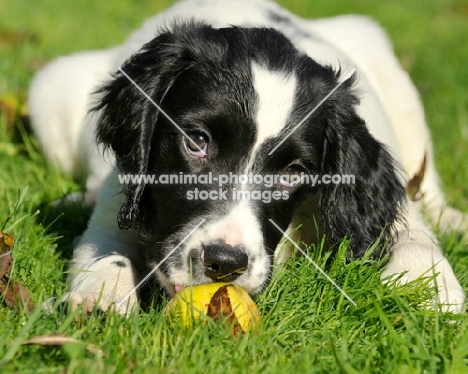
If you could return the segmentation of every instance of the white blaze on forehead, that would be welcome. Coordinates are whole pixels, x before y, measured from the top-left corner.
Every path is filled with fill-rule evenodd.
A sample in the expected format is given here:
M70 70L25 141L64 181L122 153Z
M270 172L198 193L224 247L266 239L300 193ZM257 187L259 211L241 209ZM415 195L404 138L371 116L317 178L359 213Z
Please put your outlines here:
M225 216L218 221L207 227L208 236L215 240L221 239L225 241L225 243L232 246L243 245L247 247L249 251L256 251L258 248L263 246L263 236L258 216L254 211L247 200L242 200Z
M297 79L294 73L288 73L280 71L272 71L253 62L252 67L253 84L258 100L256 117L257 131L257 137L253 148L252 157L253 158L258 148L268 139L278 135L285 125L288 118L292 110L297 83Z
M259 248L263 248L263 235L258 215L251 206L249 200L240 200L227 214L204 225L192 235L187 241L185 247L189 251L193 248L200 248L202 244L207 244L221 240L232 246L243 245L255 251Z

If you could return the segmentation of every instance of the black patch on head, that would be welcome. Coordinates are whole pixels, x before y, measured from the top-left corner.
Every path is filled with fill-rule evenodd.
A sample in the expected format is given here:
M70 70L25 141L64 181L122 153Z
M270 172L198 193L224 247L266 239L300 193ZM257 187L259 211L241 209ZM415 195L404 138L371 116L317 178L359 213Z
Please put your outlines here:
M267 12L267 16L271 23L276 24L283 28L289 29L292 33L294 37L301 38L317 39L315 36L305 31L301 28L297 26L290 16L281 14L271 10Z
M293 25L293 23L290 18L284 15L282 15L274 11L268 11L267 16L271 22L279 24L284 24L289 26Z
M361 257L370 246L380 239L380 244L373 254L376 258L392 236L395 222L401 219L400 214L406 203L405 190L398 177L398 167L386 147L370 134L363 119L358 116L355 109L360 99L352 92L353 78L342 84L326 105L331 113L326 117L327 125L325 133L321 169L321 174L338 175L355 175L355 184L330 184L322 186L320 206L322 225L334 242L348 236L351 240L348 259Z
M272 70L291 71L298 53L291 43L280 33L272 29L230 27L217 30L202 23L190 22L176 25L151 41L122 65L123 71L167 113L185 132L202 132L211 140L211 146L207 157L200 161L191 159L182 147L183 136L121 72L114 73L114 79L99 91L100 101L94 110L99 111L100 116L97 128L97 141L115 152L119 169L122 173L133 174L162 173L166 172L201 173L208 171L215 173L240 173L247 161L247 157L256 137L254 118L256 98L252 83L251 66L254 61ZM149 215L152 222L155 215L165 216L169 208L178 225L194 217L189 212L195 212L199 215L211 210L209 201L183 204L173 204L174 200L185 199L187 186L178 186L145 188L144 184L130 184L123 186L126 199L117 218L122 229L140 228ZM165 194L173 195L173 200L163 199L145 215L148 204L141 204L143 196L151 198ZM157 219L163 224L157 228L164 231L164 224L173 225L166 219Z

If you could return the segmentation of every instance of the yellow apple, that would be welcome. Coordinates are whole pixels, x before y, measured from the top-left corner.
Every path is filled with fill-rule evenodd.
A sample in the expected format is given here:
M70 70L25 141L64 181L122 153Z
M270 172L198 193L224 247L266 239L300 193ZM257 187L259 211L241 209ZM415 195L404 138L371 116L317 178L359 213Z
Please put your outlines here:
M177 293L168 303L165 310L166 315L180 322L187 327L191 327L196 320L206 321L207 317L216 321L220 320L225 321L229 324L233 335L236 336L249 330L260 322L260 315L257 307L255 303L243 288L231 284L223 283L212 283L202 285L187 287Z

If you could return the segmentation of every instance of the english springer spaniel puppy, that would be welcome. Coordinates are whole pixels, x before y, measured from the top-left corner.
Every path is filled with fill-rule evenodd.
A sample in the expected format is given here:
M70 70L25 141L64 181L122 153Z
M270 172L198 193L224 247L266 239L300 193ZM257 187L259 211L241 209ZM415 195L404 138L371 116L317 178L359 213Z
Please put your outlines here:
M263 290L271 279L273 264L288 258L283 232L306 244L324 234L331 251L342 238L349 239L348 260L359 258L375 243L374 258L388 252L389 258L381 277L385 281L396 275L403 284L423 276L432 277L436 293L434 301L443 311L464 312L465 294L422 214L422 209L441 230L467 229L467 216L446 205L438 180L430 137L419 97L407 74L402 70L382 29L364 16L343 16L327 19L303 20L267 0L184 0L149 20L122 45L106 50L79 53L55 60L36 76L30 91L30 110L33 127L47 157L65 172L87 176L88 197L97 203L87 229L74 251L69 289L64 299L87 308L113 309L126 315L138 305L139 295L136 285L150 273L170 296L188 285L220 281L236 283L254 296ZM188 182L164 183L164 178L193 176ZM149 183L139 177L157 178ZM345 176L354 178L338 184ZM106 159L103 149L111 150Z

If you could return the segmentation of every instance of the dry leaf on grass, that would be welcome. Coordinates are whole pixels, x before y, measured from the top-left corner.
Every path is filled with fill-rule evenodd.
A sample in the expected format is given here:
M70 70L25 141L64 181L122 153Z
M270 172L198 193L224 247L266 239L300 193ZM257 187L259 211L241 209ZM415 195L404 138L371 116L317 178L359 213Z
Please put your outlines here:
M13 246L14 240L12 235L0 232L0 277L1 279L4 275L8 275L11 269L12 259L10 252L11 247Z
M0 115L5 116L7 123L9 131L13 125L18 119L23 117L27 115L28 109L26 104L23 99L18 97L15 93L7 93L0 95Z
M88 352L92 354L98 355L102 355L104 353L98 347L92 344L87 344L74 338L68 336L64 334L53 334L49 335L42 335L31 338L23 342L22 345L29 345L52 346L63 346L67 344L78 344L85 345Z
M0 294L3 298L7 306L13 309L19 308L24 305L29 312L33 312L34 304L30 296L29 292L21 283L11 279L10 277L10 273L13 260L10 253L11 248L14 243L14 239L13 235L2 232L0 232Z
M20 283L13 280L9 279L5 282L4 276L0 283L0 294L3 294L4 300L7 306L13 309L20 308L23 304L30 314L34 310L34 304L31 298L28 290Z
M0 44L9 45L17 45L27 43L36 43L39 39L37 35L31 31L18 29L8 29L0 28Z

